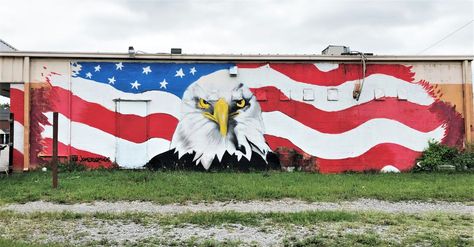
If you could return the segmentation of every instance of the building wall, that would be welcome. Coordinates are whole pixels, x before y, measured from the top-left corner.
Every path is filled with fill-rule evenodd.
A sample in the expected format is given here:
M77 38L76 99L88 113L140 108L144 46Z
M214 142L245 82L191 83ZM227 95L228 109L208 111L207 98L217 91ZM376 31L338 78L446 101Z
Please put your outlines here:
M390 165L402 171L410 170L430 139L462 148L466 137L465 116L472 118L472 93L469 101L471 106L466 108L461 62L405 63L368 63L364 79L361 65L357 63L254 63L182 62L178 63L151 61L85 61L35 59L31 61L30 83L26 84L30 106L29 151L31 168L48 160L52 152L52 112L59 111L59 155L85 164L90 167L109 167L116 163L123 168L139 168L147 163L154 167L193 169L216 169L229 166L240 170L269 168L273 162L271 155L282 147L294 149L305 157L313 157L316 161L314 169L324 173L349 171L380 170ZM22 117L15 120L15 168L21 169L24 150ZM12 112L17 116L22 115L26 87L22 84L14 84L11 91ZM354 89L360 89L360 98L354 99Z

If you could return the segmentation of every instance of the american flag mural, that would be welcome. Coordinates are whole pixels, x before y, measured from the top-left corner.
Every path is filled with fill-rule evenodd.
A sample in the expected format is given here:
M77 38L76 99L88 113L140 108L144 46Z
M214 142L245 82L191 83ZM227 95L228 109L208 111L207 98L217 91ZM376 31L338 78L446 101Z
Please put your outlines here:
M435 86L426 81L414 81L415 75L410 66L399 64L368 64L363 78L361 64L322 63L231 63L105 62L73 61L70 65L70 74L44 70L47 84L31 89L31 148L30 155L32 162L41 162L41 158L50 155L52 150L52 111L60 112L59 156L71 157L91 167L110 166L115 162L123 168L137 168L171 150L180 158L193 153L192 161L207 169L227 155L236 156L236 160L250 160L257 155L263 159L280 147L287 147L316 158L318 170L324 173L349 171L380 170L389 165L403 172L410 169L430 139L452 145L461 145L463 138L463 119L450 105L439 100L440 95ZM11 89L12 101L23 102L23 92L21 85L13 85ZM14 126L19 131L24 127L22 117L19 113ZM353 93L356 83L362 86L359 99L354 99ZM15 148L14 160L22 160L22 148ZM15 147L22 147L21 132L16 133ZM22 104L12 104L12 112L21 112ZM229 74L230 70L236 71L235 75Z

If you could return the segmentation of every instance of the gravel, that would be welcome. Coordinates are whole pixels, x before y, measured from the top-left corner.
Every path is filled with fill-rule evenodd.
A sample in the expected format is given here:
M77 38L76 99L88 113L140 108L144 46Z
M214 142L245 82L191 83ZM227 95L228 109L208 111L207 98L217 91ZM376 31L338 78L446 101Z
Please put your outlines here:
M9 220L0 221L0 237L10 239L17 239L22 236L25 240L47 244L51 243L90 246L156 246L183 245L193 241L201 242L207 240L220 242L235 241L243 246L282 246L285 239L294 239L298 240L321 234L333 237L360 235L367 234L376 235L385 240L398 243L405 239L409 239L417 234L436 232L444 226L442 222L433 222L435 227L421 223L417 225L399 225L343 222L323 222L305 226L293 225L264 224L259 226L223 223L215 225L195 225L187 223L172 226L162 225L157 222L140 223L133 220L82 218L71 220L52 219L45 222L40 219L30 218L13 218ZM467 214L474 215L474 205L471 201L465 204L458 202L423 202L411 201L393 202L370 199L361 199L353 201L331 202L315 202L311 203L292 199L269 201L251 201L243 202L239 201L159 205L151 202L132 201L110 202L98 201L91 203L63 204L41 201L30 202L23 204L12 204L0 206L0 210L10 210L18 213L57 212L65 211L84 214L93 213L121 213L134 212L168 214L177 214L187 212L219 212L226 211L249 212L290 212L340 210L356 212L361 211L368 211L392 213L406 213L413 214L438 212L443 213L458 214L462 217ZM455 234L462 236L468 240L473 240L471 233L472 225L461 224L448 230L439 230L449 237Z
M290 225L285 227L272 226L266 227L247 226L239 224L225 224L217 226L204 226L188 224L184 224L171 228L162 226L158 224L151 224L143 225L128 221L107 220L103 221L95 220L84 220L80 219L75 221L60 221L50 222L47 227L24 234L28 236L28 240L45 244L55 243L60 245L65 243L74 246L181 246L193 239L197 243L207 240L218 242L237 242L241 246L283 246L282 241L289 238L302 239L323 233L333 236L340 234L361 234L379 231L384 238L393 239L386 231L377 230L378 226L359 226L355 228L348 228L342 224L334 223L307 227ZM37 228L35 223L19 221L14 227ZM11 234L3 234L3 237L15 239L19 237ZM0 222L0 226L5 223Z
M77 213L115 213L136 212L151 213L174 214L186 212L221 212L225 211L248 212L289 212L342 210L345 211L370 211L390 213L429 213L434 212L464 214L474 214L474 205L468 205L458 202L423 202L411 201L393 202L370 199L361 199L353 201L344 201L335 203L331 202L316 202L310 203L302 201L290 199L283 200L263 201L253 201L243 202L239 201L200 203L172 204L161 205L150 202L132 201L107 202L99 201L91 203L65 204L60 204L42 201L29 202L24 204L11 204L0 207L0 210L10 210L21 213L46 212L56 212L67 211Z

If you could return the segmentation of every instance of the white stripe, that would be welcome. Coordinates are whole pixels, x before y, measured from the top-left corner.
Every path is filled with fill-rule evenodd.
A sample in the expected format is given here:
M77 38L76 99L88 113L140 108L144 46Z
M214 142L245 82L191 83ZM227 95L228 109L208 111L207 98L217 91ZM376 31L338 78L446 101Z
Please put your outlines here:
M15 149L21 153L23 154L24 152L24 126L20 123L18 121L14 121L14 136L13 140L14 144L14 149Z
M386 97L397 97L398 91L402 91L407 92L407 100L413 103L421 105L430 105L435 101L426 91L421 84L410 83L405 81L391 76L380 74L375 74L367 77L364 82L362 91L359 101L353 99L353 92L354 86L357 81L349 81L334 87L319 86L295 81L281 73L272 69L267 66L262 67L251 69L239 69L238 80L251 88L256 88L268 86L273 86L281 90L294 100L310 104L321 110L328 111L339 111L374 100L374 93L375 89L382 89ZM303 89L311 89L314 91L315 101L303 101ZM329 88L338 90L338 101L327 101L327 94ZM219 71L208 76L222 76L229 72L223 71Z
M111 111L115 112L115 104L114 100L118 99L131 100L149 100L148 107L151 111L147 114L160 113L166 113L179 118L180 112L181 99L173 94L160 91L148 91L140 94L126 93L116 89L112 86L90 80L77 77L71 78L72 88L72 93L77 96L86 101L99 104ZM51 76L51 85L60 87L64 89L69 90L68 76L56 75ZM147 115L134 114L143 117Z
M86 151L107 157L114 161L116 157L116 145L117 141L121 141L121 145L129 145L131 150L139 148L148 150L148 160L156 155L169 150L170 141L159 138L152 138L145 142L141 143L136 143L128 141L124 139L115 137L115 136L92 127L81 123L72 121L71 124L71 131L72 135L71 144L74 148ZM69 134L64 131L58 131L58 141L62 143L69 143ZM42 138L52 138L52 129L49 125L42 134ZM61 114L59 114L59 123L65 123L71 120ZM46 114L49 120L52 124L52 114Z
M337 69L339 66L339 64L335 63L315 63L314 66L319 70L323 72L328 72Z
M445 134L445 127L441 125L435 129L426 133L415 130L394 120L384 119L372 119L357 127L344 133L336 134L332 134L322 133L310 128L291 118L279 112L266 112L262 114L266 129L266 134L272 135L288 139L294 144L306 152L317 157L328 159L340 159L359 156L378 144L385 143L392 143L400 145L415 151L421 151L426 147L429 140L441 141Z

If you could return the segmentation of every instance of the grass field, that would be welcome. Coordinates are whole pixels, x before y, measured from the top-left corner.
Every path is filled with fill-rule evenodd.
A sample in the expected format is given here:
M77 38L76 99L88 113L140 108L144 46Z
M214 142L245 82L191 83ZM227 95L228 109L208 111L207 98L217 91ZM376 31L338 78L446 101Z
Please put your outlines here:
M288 213L268 212L186 212L171 214L129 212L123 213L77 213L67 212L45 213L18 213L2 210L0 214L0 246L31 247L56 246L227 246L259 246L252 243L252 238L258 241L278 240L278 246L474 246L472 231L474 224L473 214L426 213L419 214L343 211L309 211ZM323 201L334 202L367 198L394 201L414 200L419 201L454 201L472 204L474 200L474 173L417 173L395 174L338 174L326 175L295 172L239 173L163 172L119 170L61 172L59 178L59 189L51 189L51 174L47 172L34 172L0 176L0 204L43 200L64 203L103 201L150 201L163 204L169 203L227 201L269 200L289 198L311 201ZM238 238L218 239L219 234ZM243 242L237 237L244 233L247 242Z
M351 200L361 198L370 198L393 201L408 200L418 200L422 201L437 200L470 202L474 201L474 173L418 173L396 174L338 174L326 175L295 172L295 173L272 172L266 173L212 173L190 172L160 172L117 170L110 171L99 171L69 172L59 173L59 188L55 190L51 189L51 174L47 172L34 172L9 175L0 175L0 204L41 200L51 201L63 203L86 202L97 200L109 201L132 200L152 201L158 203L168 203L192 201L263 200L291 198L309 201L328 201Z

